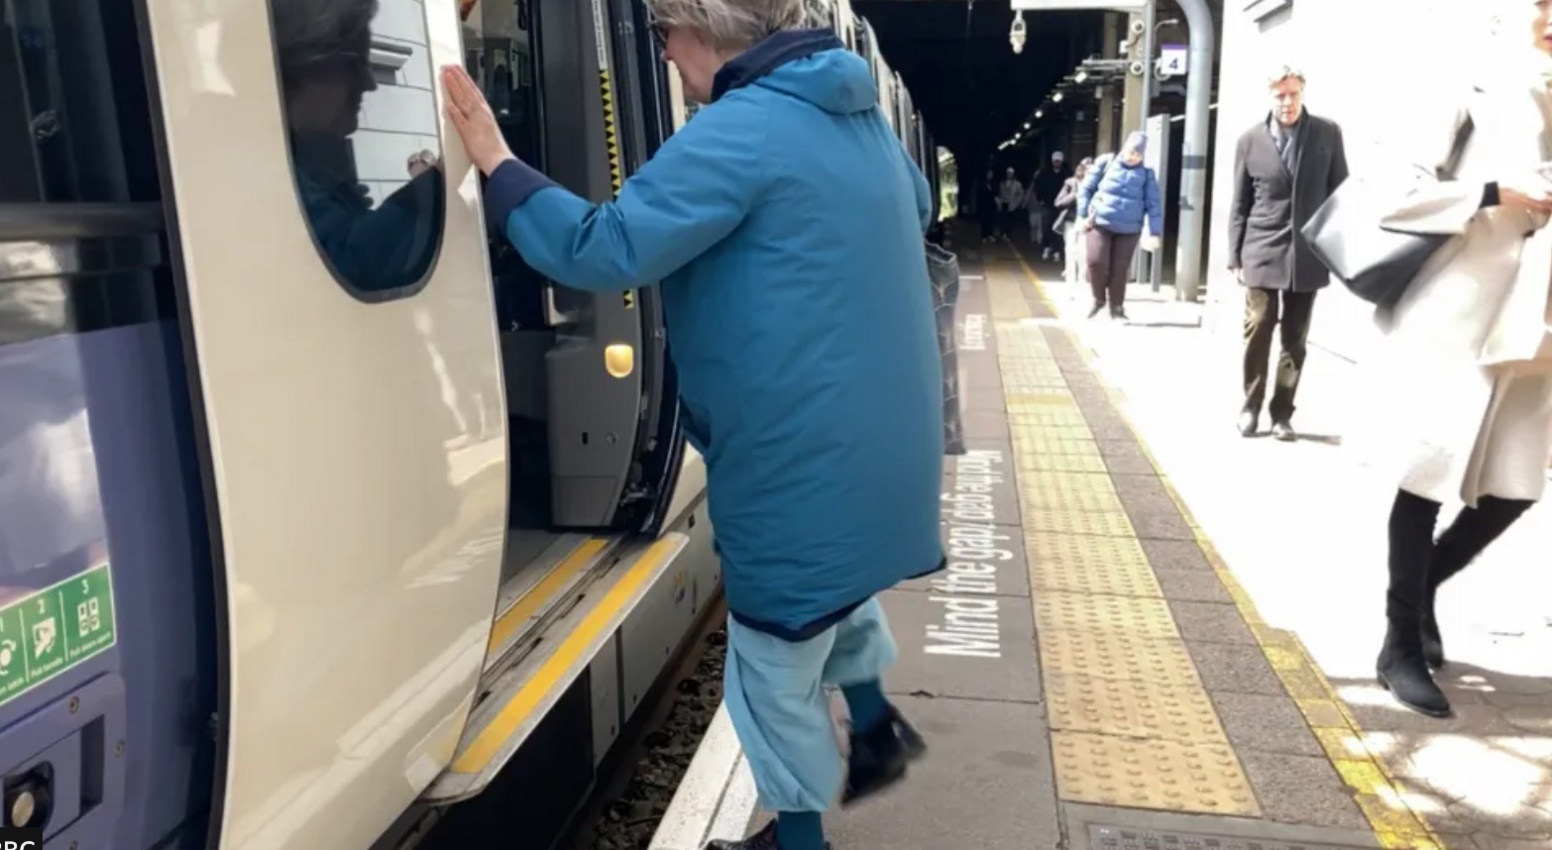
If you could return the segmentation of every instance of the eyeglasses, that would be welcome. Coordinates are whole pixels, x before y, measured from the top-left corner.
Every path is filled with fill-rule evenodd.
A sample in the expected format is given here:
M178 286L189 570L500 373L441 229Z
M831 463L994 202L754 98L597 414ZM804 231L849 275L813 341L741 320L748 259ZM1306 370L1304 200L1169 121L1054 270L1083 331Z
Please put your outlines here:
M659 21L649 7L646 11L648 25L652 38L658 50L662 50L666 49L667 36L668 34L666 25Z

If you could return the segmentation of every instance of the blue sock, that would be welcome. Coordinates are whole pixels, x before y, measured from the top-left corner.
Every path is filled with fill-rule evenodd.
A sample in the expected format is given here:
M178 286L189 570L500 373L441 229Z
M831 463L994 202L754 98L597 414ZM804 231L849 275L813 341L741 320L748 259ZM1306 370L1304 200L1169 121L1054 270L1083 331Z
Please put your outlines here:
M777 819L777 837L780 850L826 850L821 814L817 812L779 812Z
M847 703L852 722L852 729L859 734L864 734L873 730L885 717L889 706L878 680L872 680L867 682L843 686L842 691Z

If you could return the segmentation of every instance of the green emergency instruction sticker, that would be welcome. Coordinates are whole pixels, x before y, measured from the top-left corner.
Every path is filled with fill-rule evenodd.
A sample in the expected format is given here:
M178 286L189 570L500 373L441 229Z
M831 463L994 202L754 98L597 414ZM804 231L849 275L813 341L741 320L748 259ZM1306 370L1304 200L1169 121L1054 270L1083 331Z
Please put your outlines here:
M110 566L105 563L0 608L0 705L113 646L116 642L111 573Z

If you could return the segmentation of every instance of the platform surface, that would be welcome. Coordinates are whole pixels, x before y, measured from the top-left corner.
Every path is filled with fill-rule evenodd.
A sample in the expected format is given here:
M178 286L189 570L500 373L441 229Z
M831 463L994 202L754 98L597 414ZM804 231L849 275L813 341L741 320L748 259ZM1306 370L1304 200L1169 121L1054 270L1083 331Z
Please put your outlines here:
M1383 595L1383 553L1360 581L1349 553L1373 561L1374 546L1349 544L1359 518L1328 516L1363 491L1331 466L1267 453L1330 450L1332 439L1293 445L1241 439L1233 433L1233 387L1202 390L1225 370L1202 365L1223 351L1173 340L1155 351L1146 344L1153 327L1186 334L1178 305L1137 305L1131 327L1085 321L1082 298L1058 283L1044 282L1011 245L961 248L962 293L958 313L959 385L968 453L945 459L943 518L950 570L882 595L902 654L885 687L932 748L899 787L851 809L826 814L826 828L835 849L1243 848L1444 847L1477 850L1552 847L1551 724L1532 728L1552 704L1552 677L1497 677L1514 694L1473 692L1450 678L1462 716L1442 724L1393 710L1372 689L1377 594ZM1445 615L1451 654L1469 654L1474 642ZM1328 503L1309 514L1289 494L1327 493ZM740 790L723 795L742 806L753 806L746 768ZM1199 496L1213 511L1205 529L1193 509ZM1332 679L1321 670L1327 656L1343 665ZM1477 667L1450 675L1486 681ZM1449 764L1468 765L1473 775L1450 775ZM1278 487L1279 477L1305 481L1301 488ZM1233 548L1216 546L1220 527Z

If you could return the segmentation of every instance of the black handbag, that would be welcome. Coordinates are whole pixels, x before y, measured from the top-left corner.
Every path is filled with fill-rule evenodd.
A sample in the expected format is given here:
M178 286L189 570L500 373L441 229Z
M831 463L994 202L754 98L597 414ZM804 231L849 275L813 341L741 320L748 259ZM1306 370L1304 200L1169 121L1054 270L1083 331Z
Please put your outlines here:
M1301 229L1301 234L1315 255L1353 294L1385 311L1390 311L1397 305L1426 262L1453 237L1447 234L1417 234L1384 227L1380 223L1386 211L1384 205L1389 199L1359 181L1347 180L1335 190ZM1458 129L1448 158L1434 175L1440 181L1453 179L1461 156L1473 130L1473 123L1468 113Z

